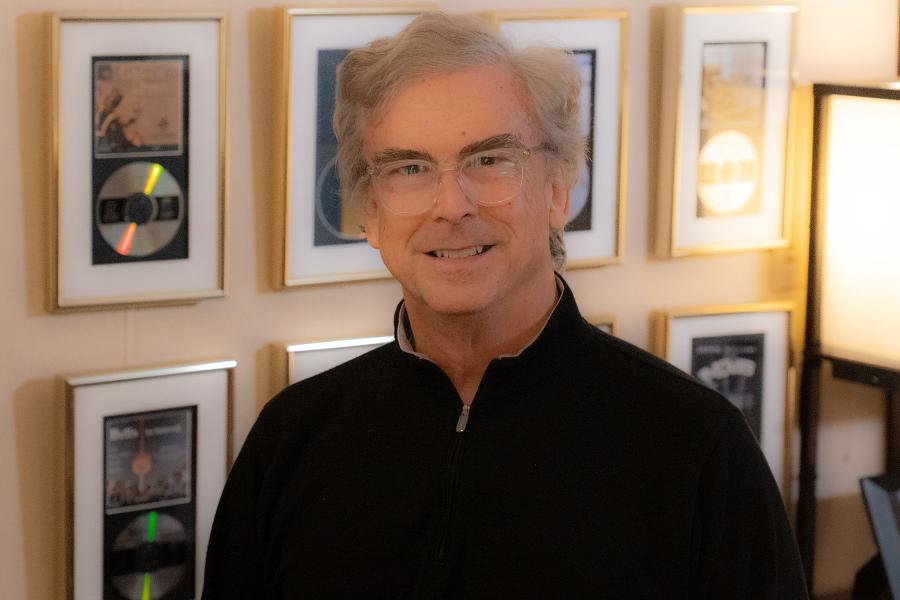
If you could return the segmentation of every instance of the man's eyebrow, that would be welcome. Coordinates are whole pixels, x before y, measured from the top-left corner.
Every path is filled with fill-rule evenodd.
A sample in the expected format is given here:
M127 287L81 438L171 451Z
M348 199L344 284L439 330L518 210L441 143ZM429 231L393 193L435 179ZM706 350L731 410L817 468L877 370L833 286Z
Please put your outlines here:
M457 155L462 156L467 156L479 152L499 148L520 147L524 146L518 135L511 133L503 133L470 143L462 148Z
M520 137L513 133L503 133L469 143L458 152L458 156L463 157L479 152L498 148L523 147ZM435 163L437 162L431 154L424 150L388 147L376 153L371 161L372 167L400 160L425 160Z
M427 152L423 150L412 149L394 148L389 147L377 152L370 163L374 166L400 160L424 160L434 162L433 157Z

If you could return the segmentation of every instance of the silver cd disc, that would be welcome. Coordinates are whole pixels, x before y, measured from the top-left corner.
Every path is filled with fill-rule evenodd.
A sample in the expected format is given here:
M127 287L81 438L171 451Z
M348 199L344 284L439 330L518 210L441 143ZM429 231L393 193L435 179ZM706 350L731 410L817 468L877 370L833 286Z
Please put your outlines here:
M96 202L95 221L102 238L121 256L142 257L151 255L165 248L177 234L185 218L185 198L179 183L171 173L157 163L145 161L135 161L122 166L111 174L102 185Z
M153 557L160 554L154 551L164 546L171 546L186 543L185 530L179 521L171 515L153 512L142 514L130 522L117 536L112 547L113 552L121 552L143 557L133 562L134 571L111 576L113 584L122 596L130 600L156 600L162 598L172 590L182 581L187 569L185 564L173 565L154 565Z

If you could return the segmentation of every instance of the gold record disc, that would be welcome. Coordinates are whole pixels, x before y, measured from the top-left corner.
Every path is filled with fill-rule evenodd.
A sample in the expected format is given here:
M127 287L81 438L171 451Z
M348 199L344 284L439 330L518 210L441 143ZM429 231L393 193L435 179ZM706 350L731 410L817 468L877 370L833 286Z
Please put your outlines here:
M152 511L140 515L131 521L116 537L112 547L113 555L118 554L125 566L111 576L112 584L122 596L130 600L155 600L163 598L181 582L186 573L187 549L185 531L181 523L169 514Z
M150 256L165 248L174 238L180 229L185 217L185 200L181 187L173 175L159 164L146 161L135 161L122 166L111 174L102 185L96 203L96 225L102 237L116 253L122 256L137 257Z

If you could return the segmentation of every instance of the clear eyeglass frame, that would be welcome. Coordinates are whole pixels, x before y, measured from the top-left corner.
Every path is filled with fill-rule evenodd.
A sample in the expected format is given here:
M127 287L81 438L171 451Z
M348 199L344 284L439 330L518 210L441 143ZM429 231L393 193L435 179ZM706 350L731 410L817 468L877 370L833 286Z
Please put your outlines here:
M442 168L431 161L423 159L403 159L367 167L366 171L378 201L391 212L406 216L420 215L431 209L437 201L444 172L455 171L457 184L469 200L481 206L495 206L507 203L517 196L521 189L524 178L525 164L536 151L549 150L548 144L540 144L533 147L504 147L485 150L468 155L458 160L455 165ZM409 169L420 169L425 175L420 181L405 181L403 190L393 189L389 177ZM509 162L502 168L493 164L497 159ZM481 164L484 160L490 161L489 165Z

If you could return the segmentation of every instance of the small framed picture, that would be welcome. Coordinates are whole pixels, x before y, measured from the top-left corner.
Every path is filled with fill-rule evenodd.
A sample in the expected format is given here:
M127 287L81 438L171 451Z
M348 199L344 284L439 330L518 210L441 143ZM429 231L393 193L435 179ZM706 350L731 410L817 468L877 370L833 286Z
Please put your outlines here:
M624 243L624 225L626 182L627 138L626 134L628 21L627 12L590 9L521 12L497 12L489 15L516 44L524 46L535 44L563 47L573 55L582 74L583 86L580 100L582 130L587 140L588 158L569 196L569 220L566 227L565 240L568 258L567 267L571 269L615 263L621 261Z
M70 600L93 600L97 598L167 598L185 600L200 598L207 542L214 514L231 460L231 444L234 361L224 361L66 378L67 448L67 523L68 587Z
M611 335L616 335L617 324L617 320L614 316L606 314L608 315L601 315L590 317L587 320L595 327Z
M796 6L763 5L748 7L667 7L666 18L660 141L657 253L669 257L787 246L789 240L788 173L790 109L792 97Z
M785 497L790 475L790 460L789 443L793 429L793 385L790 336L793 305L788 303L759 303L761 304L729 306L671 311L658 314L660 337L657 350L662 357L723 395L741 411L756 438Z
M332 129L332 117L334 109L336 68L350 50L362 46L375 39L396 34L426 8L407 5L402 7L332 8L297 7L284 9L282 16L283 67L281 88L283 145L281 167L283 180L284 212L283 285L290 286L390 277L378 252L366 243L362 229L363 221L362 206L342 202L336 170L337 142Z
M865 504L892 597L900 597L900 475L888 474L875 477L863 478L860 483Z
M287 385L291 384L318 374L394 340L393 336L378 336L374 337L358 338L288 345L286 349L287 359Z
M118 13L108 15L61 13L51 16L52 216L53 269L51 307L56 310L189 302L225 294L225 266L227 24L224 14L133 15Z

